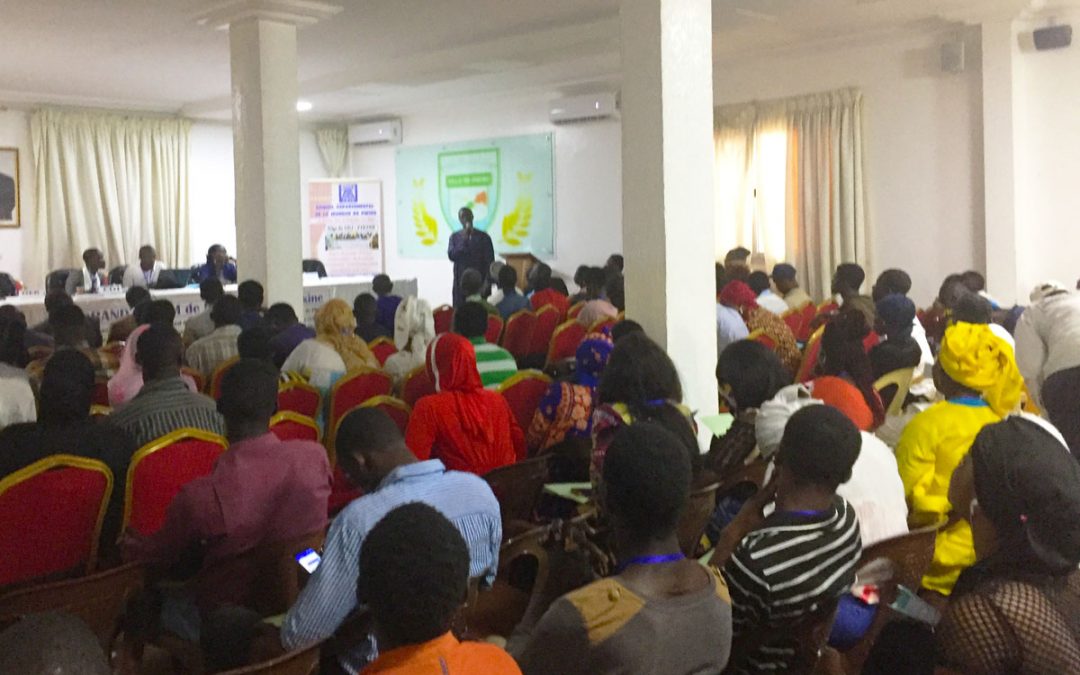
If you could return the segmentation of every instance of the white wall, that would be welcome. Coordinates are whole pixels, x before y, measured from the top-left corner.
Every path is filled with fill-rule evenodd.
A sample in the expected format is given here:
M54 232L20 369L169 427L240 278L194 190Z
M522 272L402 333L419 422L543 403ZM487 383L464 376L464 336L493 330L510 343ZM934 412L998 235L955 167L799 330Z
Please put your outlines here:
M511 101L486 101L468 110L442 109L403 117L403 137L407 145L425 145L553 131L555 136L556 257L548 262L556 272L570 280L580 264L602 265L611 252L621 251L621 144L620 125L617 120L596 121L555 127L548 122L546 98ZM452 264L447 260L426 260L404 259L398 255L396 232L397 214L395 168L395 147L358 147L351 151L351 169L353 177L377 178L383 181L383 194L387 273L394 277L418 277L420 295L434 305L451 302Z
M877 272L892 266L906 269L914 279L912 298L922 307L930 302L947 273L984 267L983 228L981 75L977 33L969 31L960 36L954 33L896 36L786 51L735 63L719 63L714 69L716 105L786 97L854 86L864 91L864 133L872 233L871 267ZM967 72L957 75L941 73L939 52L941 43L961 37L967 42Z
M20 179L20 198L21 224L20 228L0 228L0 271L11 274L18 279L23 278L23 262L29 258L25 248L30 246L35 226L34 218L35 180L29 131L29 119L26 112L19 110L10 110L0 107L0 147L6 148L13 147L19 149Z

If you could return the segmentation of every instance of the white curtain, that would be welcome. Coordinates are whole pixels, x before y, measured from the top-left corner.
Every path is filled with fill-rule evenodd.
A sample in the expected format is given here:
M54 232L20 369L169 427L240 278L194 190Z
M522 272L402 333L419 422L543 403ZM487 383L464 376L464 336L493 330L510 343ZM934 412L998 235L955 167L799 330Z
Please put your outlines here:
M316 138L323 162L330 176L336 178L343 177L348 157L348 138L347 129L343 127L332 127L328 128L321 128L316 131Z
M36 258L47 261L48 269L39 270L42 277L51 269L81 266L81 251L95 246L104 252L109 267L137 261L137 250L146 243L155 247L159 258L169 267L190 265L188 209L189 121L177 118L147 118L90 112L41 109L31 116L31 137L36 170Z
M869 268L867 200L863 175L862 94L855 90L843 90L790 99L723 107L716 109L716 174L718 255L738 244L764 253L771 263L787 259L797 267L803 287L816 299L828 296L832 271L840 262L855 262Z

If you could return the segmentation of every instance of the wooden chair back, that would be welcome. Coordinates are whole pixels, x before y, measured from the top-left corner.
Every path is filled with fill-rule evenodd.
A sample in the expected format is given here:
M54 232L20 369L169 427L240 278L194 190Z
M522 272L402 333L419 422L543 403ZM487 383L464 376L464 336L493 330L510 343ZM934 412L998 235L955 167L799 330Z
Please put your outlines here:
M560 314L559 309L551 305L547 305L540 308L536 313L536 321L528 347L528 355L542 355L546 357L554 333L560 321Z
M493 344L498 344L502 333L504 322L500 316L493 315L489 315L485 337L486 342Z
M546 365L550 367L554 364L566 359L574 358L578 347L586 336L587 332L586 328L575 319L571 319L557 327L553 334L547 354Z
M316 442L321 440L320 430L316 422L311 418L292 411L280 411L270 419L270 430L280 439L285 441L292 440L302 440Z
M498 573L491 589L472 596L463 613L464 630L470 638L481 638L492 635L508 637L524 616L532 595L544 586L549 572L548 555L544 545L549 535L549 528L545 526L532 529L508 540L500 548ZM532 583L524 584L522 579L529 579Z
M509 378L500 385L498 390L507 401L520 428L524 431L528 429L541 399L547 391L552 381L550 377L539 371L530 369L521 371Z
M264 662L222 672L218 675L313 675L319 672L321 642L308 647L300 649Z
M433 310L433 316L435 331L436 335L450 332L452 329L454 310L450 305L443 305Z
M279 383L278 398L278 412L290 411L313 419L319 416L322 403L322 396L319 390L306 382L297 380Z
M102 647L109 653L113 641L119 631L127 603L145 584L146 575L144 567L136 562L79 578L26 587L0 595L0 631L27 615L49 611L59 611L74 615L87 623L97 636Z
M503 334L501 346L508 350L515 358L520 359L528 356L533 334L537 321L537 316L529 310L521 310L511 316L508 320Z
M720 484L715 483L698 489L690 494L687 506L677 525L677 532L680 548L686 557L693 557L697 555L703 534L716 508L717 496Z
M114 485L113 474L103 462L69 455L55 455L43 459L0 479L0 587L31 581L89 572L95 568L101 528Z
M392 340L386 337L379 337L367 345L381 365L385 365L388 358L397 352L396 346Z
M543 488L549 477L548 455L525 460L493 470L483 476L484 480L489 484L499 503L504 533L510 530L510 523L532 522Z
M886 411L886 415L895 416L902 414L904 402L909 392L914 376L914 369L899 369L886 374L875 381L873 387L885 401L884 390L889 387L897 387Z
M422 397L436 393L434 384L427 372L425 364L413 369L406 377L402 389L402 400L411 407L415 407L416 404Z
M235 356L225 361L215 368L210 379L208 393L210 397L216 400L220 399L221 393L221 383L225 374L234 365L239 361L239 357Z

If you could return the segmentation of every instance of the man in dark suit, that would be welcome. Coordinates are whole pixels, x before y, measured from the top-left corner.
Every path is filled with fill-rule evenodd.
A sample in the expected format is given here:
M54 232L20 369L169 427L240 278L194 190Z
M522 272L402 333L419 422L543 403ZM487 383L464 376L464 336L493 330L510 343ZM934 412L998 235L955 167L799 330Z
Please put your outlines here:
M14 218L14 211L16 204L15 182L13 178L0 172L0 221L12 221Z
M487 279L491 264L494 260L493 244L489 235L482 231L475 229L473 225L473 212L466 206L459 210L459 221L463 228L452 234L449 241L448 254L449 259L454 262L453 301L455 309L465 303L465 295L461 288L461 278L467 269L473 269L481 274L481 289Z

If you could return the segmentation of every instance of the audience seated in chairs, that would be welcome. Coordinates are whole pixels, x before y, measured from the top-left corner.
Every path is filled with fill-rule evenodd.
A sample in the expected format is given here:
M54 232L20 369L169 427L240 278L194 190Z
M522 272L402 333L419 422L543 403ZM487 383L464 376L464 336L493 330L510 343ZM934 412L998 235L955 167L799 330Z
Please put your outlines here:
M769 275L764 271L755 271L750 274L746 283L757 296L756 300L759 306L779 316L783 315L790 309L785 299L772 291Z
M190 379L185 380L180 371L182 346L180 337L170 324L153 324L138 336L138 349L133 355L145 383L131 400L110 417L112 422L129 433L139 447L181 428L193 427L217 434L224 434L224 424L213 400L192 390Z
M393 330L378 322L377 318L378 306L378 300L371 293L361 293L355 297L353 305L353 312L357 325L355 331L357 336L365 342L369 344L381 337L392 338Z
M48 291L45 297L44 304L48 318L43 322L32 327L31 332L37 335L43 335L55 338L53 319L53 313L62 307L74 304L73 298L62 289ZM89 346L96 349L101 347L103 342L98 321L88 317L84 317L85 331L83 338Z
M51 348L55 345L52 336L27 327L27 321L25 315L13 305L2 305L0 308L0 320L5 321L12 320L17 321L26 327L24 341L24 346L26 350L37 347L39 348L44 347ZM27 361L21 362L19 366L24 367Z
M113 672L108 657L89 626L83 621L71 615L58 612L49 612L26 616L0 633L0 672L23 675L55 675L59 674L98 675L109 675Z
M531 309L530 300L517 289L518 273L514 268L505 264L500 270L497 278L502 297L496 305L500 315L505 323L513 314L524 309Z
M871 297L875 304L875 309L880 313L876 305L890 295L898 295L907 297L912 287L912 280L908 273L900 269L893 268L886 270L880 274L871 291ZM916 377L929 376L934 360L934 354L929 344L926 331L916 312L916 316L911 320L911 336L919 346L921 357L915 373ZM882 320L874 327L879 333L883 332ZM898 320L894 317L888 319L881 317L879 318L898 325ZM903 333L897 325L898 332Z
M397 309L402 300L401 296L393 294L394 284L387 274L379 274L372 279L372 290L377 298L376 321L393 335L395 328L395 320Z
M620 310L604 296L606 277L603 269L598 267L587 267L582 278L585 294L583 299L584 304L577 317L577 321L587 328L591 327L599 321L606 318L614 318L618 316Z
M226 295L218 300L210 314L216 328L210 334L197 340L186 349L185 358L188 365L200 373L208 382L219 365L238 355L236 341L242 329L239 324L242 312L242 305L237 297Z
M107 343L126 341L138 325L134 310L140 304L151 301L151 295L145 286L132 286L125 292L125 300L132 312L127 316L112 323L109 328Z
M556 307L559 311L559 319L555 325L561 324L566 318L570 305L568 295L553 288L552 269L546 263L539 263L530 269L528 275L529 287L531 291L530 301L533 310L537 311L542 307L549 305Z
M0 319L0 429L12 424L35 421L37 417L35 397L27 374L24 369L28 357L25 345L26 325L16 317L7 316Z
M455 332L468 340L473 346L482 384L485 388L493 389L518 372L516 360L509 352L496 344L488 343L486 339L489 313L485 311L481 304L467 299L465 304L455 310L453 327Z
M316 336L315 331L300 322L293 307L287 303L275 303L268 308L265 317L265 324L271 333L270 344L273 354L272 358L275 365L280 368L296 348L303 342Z
M100 347L100 333L98 333L99 342L97 348L92 346L87 339L88 330L85 315L79 307L70 302L55 309L49 316L55 342L55 349L52 355L32 361L26 369L32 384L39 385L44 369L50 358L57 353L64 351L78 351L88 359L94 368L97 378L103 381L107 376L107 369L97 349Z
M772 280L776 287L778 292L790 309L795 310L800 310L808 304L812 304L813 300L799 285L797 278L797 271L795 267L786 263L780 263L774 266L771 276Z
M484 309L487 314L494 316L500 316L499 310L488 302L482 295L484 284L484 278L479 271L472 269L467 269L463 274L460 281L462 293L465 295L465 302L474 302L478 304Z
M881 342L872 348L869 353L873 376L875 380L894 371L905 369L918 370L922 364L923 354L921 347L913 336L916 309L914 303L904 295L893 294L885 297L877 302L876 309L878 323L877 332L885 337Z
M802 355L791 330L779 316L757 304L757 297L747 284L741 281L731 281L721 290L720 300L723 305L736 310L744 321L747 329L751 333L761 331L763 335L769 338L775 346L774 350L786 368L793 374L797 371L802 360Z
M405 383L406 377L415 369L425 365L427 347L436 335L433 315L430 305L425 301L415 297L408 297L398 304L394 321L394 342L397 352L389 357L383 365L384 371L391 376L396 391L401 389Z
M630 674L675 673L720 673L727 663L732 640L732 610L727 586L716 569L708 569L681 554L676 528L689 498L692 475L690 463L680 440L658 424L643 422L618 430L608 449L599 490L600 503L612 526L618 567L614 576L571 590L582 576L565 563L554 564L544 587L535 592L529 610L507 645L527 675L617 672ZM553 552L548 557L565 560L567 553Z
M407 503L421 502L436 508L453 522L465 539L470 554L469 577L489 586L495 576L502 533L498 503L489 486L479 477L456 471L450 471L437 459L419 461L407 445L395 423L384 412L369 408L361 408L348 413L339 425L335 445L339 464L353 483L365 489L365 495L349 504L334 520L327 537L321 564L302 591L297 603L288 613L282 626L281 639L285 649L294 650L323 640L334 634L357 607L356 592L358 573L361 578L370 568L359 567L357 554L371 530L386 514ZM375 656L374 643L370 641L355 645L342 660L353 673Z
M262 323L264 310L264 288L260 283L254 280L246 280L238 285L237 297L241 304L241 313L238 323L242 330L246 330Z
M102 530L102 543L111 548L117 537L123 505L124 483L128 465L137 447L131 436L109 419L95 420L90 416L91 402L95 379L93 367L81 352L68 350L56 353L46 366L40 389L40 408L37 422L12 425L0 431L0 479L51 455L68 454L102 461L113 472L113 492Z
M380 364L365 342L355 335L356 321L347 302L336 297L324 304L315 314L315 337L303 341L292 352L282 367L282 371L295 372L306 378L314 386L320 389L325 396L334 382L347 372L363 368L379 368Z
M172 327L175 316L175 307L169 300L157 300L139 305L134 315L139 319L139 325L129 337L121 356L118 370L108 383L109 404L114 408L119 408L131 400L142 390L144 383L143 370L137 359L139 338L149 329L150 325L155 324ZM182 378L191 392L198 393L198 385L189 375L181 374Z
M870 330L865 321L865 316L862 312L843 308L826 324L822 338L818 365L821 376L814 379L809 385L815 396L834 406L841 407L861 430L874 430L885 420L885 408L873 385L875 381L870 362L862 342Z
M190 345L196 341L211 334L215 330L215 325L211 315L214 307L224 295L224 289L221 281L216 278L209 278L200 282L200 297L206 305L204 311L189 319L185 323L183 335L184 345Z
M740 513L722 532L710 563L722 566L731 593L734 625L733 672L785 672L796 655L795 639L784 632L824 605L831 604L852 587L861 550L858 521L853 507L835 493L838 486L848 481L862 444L857 428L841 412L829 406L815 405L796 412L787 423L776 459L776 472L771 482L747 501ZM775 511L766 518L762 509L770 502L775 502Z
M200 551L203 569L262 544L293 539L324 529L331 474L324 447L310 441L282 441L269 431L269 422L276 408L278 374L270 364L245 358L230 369L222 382L223 396L218 405L225 419L229 450L219 458L211 475L188 482L170 504L163 527L149 538L127 532L122 543L125 559L171 568L195 547ZM185 640L198 641L201 613L229 601L239 592L244 580L222 579L219 584L200 585L197 597L169 597L163 613L163 627Z

